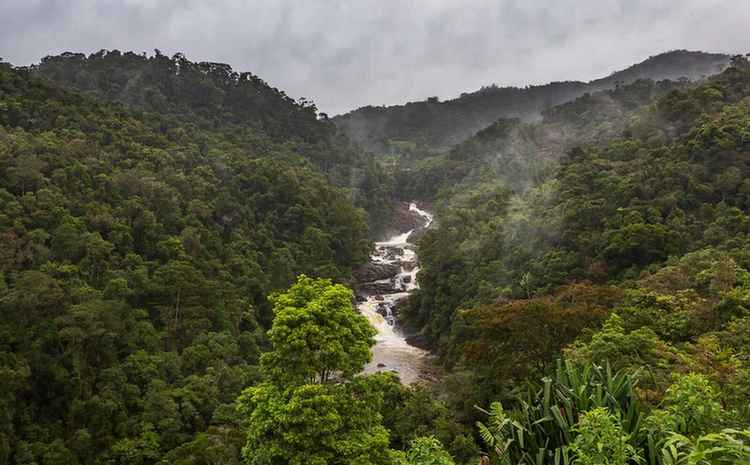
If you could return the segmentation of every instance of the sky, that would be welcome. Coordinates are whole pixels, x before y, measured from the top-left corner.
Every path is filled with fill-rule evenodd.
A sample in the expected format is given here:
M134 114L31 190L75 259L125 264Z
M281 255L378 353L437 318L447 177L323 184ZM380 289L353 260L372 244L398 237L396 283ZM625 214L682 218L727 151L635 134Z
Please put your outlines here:
M43 56L68 51L91 53L105 48L152 53L155 48L169 55L181 51L191 60L229 63L237 71L250 71L292 96L312 99L321 111L334 115L365 105L398 104L438 95L442 100L494 83L501 85L541 84L560 80L589 80L602 77L664 51L682 49L732 53L750 53L750 0L280 0L0 0L0 58L19 66L38 62Z

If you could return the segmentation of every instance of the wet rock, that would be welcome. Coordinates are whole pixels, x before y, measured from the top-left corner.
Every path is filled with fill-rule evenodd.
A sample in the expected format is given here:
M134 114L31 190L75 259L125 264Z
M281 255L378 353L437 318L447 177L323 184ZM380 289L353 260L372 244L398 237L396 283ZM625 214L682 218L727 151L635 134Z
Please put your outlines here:
M399 265L395 264L370 262L353 271L356 282L363 283L371 282L391 278L399 272Z
M411 275L403 275L402 278L402 282L405 283L411 283L412 279Z
M422 226L418 227L420 228L415 229L411 235L409 241L415 244L419 242L419 241L424 235L427 229Z
M387 366L383 363L378 363L377 366L379 368L384 368Z
M418 266L418 261L415 260L411 261L404 261L399 264L407 271L411 271L416 267Z
M367 301L366 296L365 296L358 293L355 296L355 300L357 303L361 303Z
M377 301L383 301L384 299L385 298L381 295L377 295L373 298Z
M376 308L376 312L385 317L388 316L389 310L388 305L384 303L380 303Z
M382 251L384 259L391 260L396 260L404 254L404 249L400 247L387 246L389 247L383 247ZM393 266L395 266L398 272L398 266L394 262Z
M417 213L409 209L409 203L405 202L398 202L395 206L390 225L383 230L383 237L390 237L395 235L402 234L408 231L420 228L424 225L424 218Z
M430 349L427 339L423 335L419 334L412 335L408 335L405 339L408 344L421 349L426 350Z
M376 296L376 300L383 300L382 299L382 294L390 294L394 293L399 292L399 289L395 286L393 282L389 281L385 281L381 282L374 282L362 283L357 286L357 292L367 295L380 295L378 299Z

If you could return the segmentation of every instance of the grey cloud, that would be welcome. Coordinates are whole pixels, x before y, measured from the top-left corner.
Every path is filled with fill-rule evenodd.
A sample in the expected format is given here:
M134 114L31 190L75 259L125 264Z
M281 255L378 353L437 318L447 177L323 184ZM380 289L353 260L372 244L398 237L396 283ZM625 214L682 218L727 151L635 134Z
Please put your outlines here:
M0 56L16 65L36 62L44 55L70 51L94 52L101 48L142 51L184 52L190 59L228 62L237 70L253 72L293 96L313 98L321 110L334 114L367 104L395 104L436 95L445 99L487 84L514 85L537 84L555 80L596 78L666 50L682 48L733 53L750 51L750 37L746 32L750 19L750 3L746 0L470 0L462 1L436 0L222 0L209 1L189 0L0 0Z

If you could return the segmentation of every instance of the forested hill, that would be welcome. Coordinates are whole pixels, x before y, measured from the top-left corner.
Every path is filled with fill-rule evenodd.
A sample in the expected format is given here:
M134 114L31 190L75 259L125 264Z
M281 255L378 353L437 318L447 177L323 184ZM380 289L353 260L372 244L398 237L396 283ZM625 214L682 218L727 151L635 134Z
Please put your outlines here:
M525 120L537 119L544 109L569 101L588 92L596 92L640 79L663 80L667 79L674 80L683 77L693 80L715 74L726 67L730 59L729 55L679 50L658 55L604 78L588 82L566 81L522 88L489 86L475 92L462 94L459 98L441 102L436 99L388 107L367 106L333 119L351 138L373 152L384 152L397 151L398 141L424 145L433 149L446 149L462 141L499 118L519 118Z
M453 149L450 156L489 171L489 176L469 178L459 189L442 191L437 212L440 226L427 232L419 244L421 288L401 312L402 320L416 326L460 376L458 397L465 406L503 397L510 387L550 372L559 356L591 364L606 362L640 376L643 404L661 402L670 380L691 372L700 373L711 394L726 408L726 416L713 425L748 425L748 341L750 209L750 65L745 57L738 57L731 68L699 84L657 84L642 81L604 94L592 95L550 110L541 125L500 125ZM580 122L579 130L561 145L559 155L539 160L548 166L521 188L486 165L490 159L501 158L507 144L522 143L522 135L553 128L565 120L568 130ZM606 111L614 99L634 103L626 113Z
M68 90L33 73L0 63L0 312L0 365L3 373L0 392L0 463L76 464L81 463L176 463L180 455L204 452L206 440L220 448L223 457L235 457L242 441L232 406L241 389L259 380L258 358L270 319L269 293L289 286L301 272L347 282L353 267L365 261L370 251L364 212L295 151L295 144L277 143L249 127L233 141L225 127L197 124L153 112L145 113ZM275 117L273 105L263 110L263 121L309 122L295 137L315 141L320 126L306 109L286 103Z
M383 185L385 176L376 164L323 114L319 116L314 103L304 99L296 101L250 72L236 72L228 64L205 62L192 62L179 53L169 58L156 50L154 55L102 50L89 56L79 53L67 53L43 58L41 63L30 68L32 74L100 100L123 104L126 108L147 114L156 114L162 119L165 132L172 126L180 126L193 135L200 150L206 151L211 143L207 134L218 136L224 141L247 151L251 156L268 158L295 157L298 161L308 161L335 185L346 190L355 203L370 213L370 223L375 233L382 224L378 223L388 216L389 198Z
M443 201L483 183L500 184L511 191L519 193L535 186L554 173L567 150L577 146L604 144L622 135L639 116L645 106L674 90L691 88L692 83L685 81L663 81L640 80L612 89L584 95L572 101L544 110L541 121L524 122L519 119L500 119L447 151L414 150L401 154L396 172L396 192L403 198Z

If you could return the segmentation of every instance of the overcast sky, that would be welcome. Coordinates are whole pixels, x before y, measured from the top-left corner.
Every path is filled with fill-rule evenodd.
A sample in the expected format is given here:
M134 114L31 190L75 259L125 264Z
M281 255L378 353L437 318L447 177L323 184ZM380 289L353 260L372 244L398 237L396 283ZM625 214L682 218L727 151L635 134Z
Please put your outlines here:
M678 48L725 52L750 52L750 0L338 0L0 0L0 57L16 65L38 62L42 56L67 51L93 52L103 48L152 52L155 47L170 55L181 50L191 60L227 62L239 71L251 71L291 96L312 98L321 110L334 115L367 104L395 104L436 95L446 99L487 84L514 85L537 84L555 80L576 79L588 80L600 77L661 52Z

